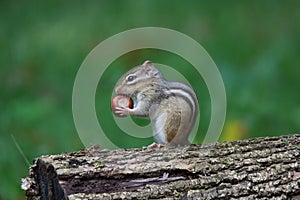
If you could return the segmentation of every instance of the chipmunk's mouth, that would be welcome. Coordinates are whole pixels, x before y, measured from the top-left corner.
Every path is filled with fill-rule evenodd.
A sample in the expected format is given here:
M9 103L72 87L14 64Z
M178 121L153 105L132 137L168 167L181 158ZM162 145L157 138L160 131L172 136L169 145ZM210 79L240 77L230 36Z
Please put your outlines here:
M115 95L115 96L122 95L120 96L125 96L131 98L136 98L134 97L135 95L134 94L130 94L122 92L121 93L117 87L114 91Z

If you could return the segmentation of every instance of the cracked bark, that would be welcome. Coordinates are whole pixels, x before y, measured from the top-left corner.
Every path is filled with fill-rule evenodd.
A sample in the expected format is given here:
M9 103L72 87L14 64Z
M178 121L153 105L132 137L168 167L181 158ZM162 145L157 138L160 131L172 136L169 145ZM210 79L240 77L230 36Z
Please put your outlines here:
M300 155L300 134L296 134L278 137L270 137L204 145L194 145L178 147L165 147L158 149L132 149L104 150L94 147L76 152L38 157L31 166L29 176L22 180L22 187L26 192L27 199L68 199L72 200L89 199L253 199L257 198L264 199L300 199L300 169L299 165Z

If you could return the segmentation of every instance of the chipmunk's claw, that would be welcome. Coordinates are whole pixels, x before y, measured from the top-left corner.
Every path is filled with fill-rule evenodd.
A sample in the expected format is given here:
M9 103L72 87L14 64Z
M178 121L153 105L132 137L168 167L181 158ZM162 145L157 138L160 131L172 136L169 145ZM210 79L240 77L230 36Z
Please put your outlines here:
M121 107L116 107L114 113L121 117L124 117L130 115L130 109L129 108Z

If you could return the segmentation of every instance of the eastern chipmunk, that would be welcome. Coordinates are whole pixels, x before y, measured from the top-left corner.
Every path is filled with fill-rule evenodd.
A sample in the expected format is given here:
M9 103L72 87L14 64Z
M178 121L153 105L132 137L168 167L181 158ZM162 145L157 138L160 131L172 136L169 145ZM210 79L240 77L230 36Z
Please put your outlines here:
M128 97L133 97L134 101L133 108L126 107L121 105L116 105L114 112L117 116L122 117L132 115L141 117L150 118L154 137L159 144L189 144L188 137L194 126L198 113L199 106L197 98L193 89L184 83L165 80L162 74L156 69L151 61L146 61L141 65L127 72L119 81L115 88L115 93L118 95L124 95Z

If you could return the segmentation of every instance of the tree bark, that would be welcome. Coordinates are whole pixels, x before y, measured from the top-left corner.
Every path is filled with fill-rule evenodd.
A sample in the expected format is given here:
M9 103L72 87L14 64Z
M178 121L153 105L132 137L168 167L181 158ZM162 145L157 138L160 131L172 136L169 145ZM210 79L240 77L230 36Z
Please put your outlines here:
M294 134L280 137L270 137L204 145L170 146L154 149L132 149L102 150L96 146L81 151L56 155L43 156L36 159L30 169L29 177L22 179L22 189L26 190L26 199L68 199L72 200L89 199L257 199L300 199L300 168L299 164L300 156L300 134Z

